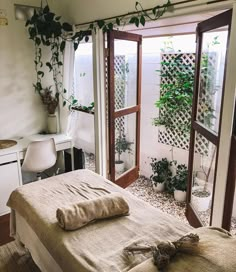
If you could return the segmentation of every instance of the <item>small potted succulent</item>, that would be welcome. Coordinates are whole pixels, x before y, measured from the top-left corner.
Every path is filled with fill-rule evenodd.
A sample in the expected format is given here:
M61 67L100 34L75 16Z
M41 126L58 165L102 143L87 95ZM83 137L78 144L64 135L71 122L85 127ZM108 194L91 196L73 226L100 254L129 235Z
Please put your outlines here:
M121 158L121 154L126 152L131 153L132 150L130 146L134 143L132 142L127 141L125 134L121 135L117 138L116 137L115 146L115 151L117 155L117 160L115 161L115 165L116 173L120 174L124 172L125 170L125 164L123 160Z
M160 160L159 161L155 158L151 158L152 162L150 163L153 173L150 177L151 181L152 179L153 189L158 192L164 191L165 187L165 183L170 179L172 174L170 170L170 162L166 159L168 158L163 158Z
M172 178L172 182L174 189L174 197L176 201L182 202L186 201L187 182L188 178L188 169L186 165L184 164L180 164L179 166L178 164L176 171L176 175Z

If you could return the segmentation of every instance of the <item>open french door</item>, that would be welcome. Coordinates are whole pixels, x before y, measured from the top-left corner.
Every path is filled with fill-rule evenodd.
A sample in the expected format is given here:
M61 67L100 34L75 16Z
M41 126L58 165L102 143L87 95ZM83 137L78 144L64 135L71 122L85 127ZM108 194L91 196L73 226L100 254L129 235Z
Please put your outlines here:
M227 51L229 44L232 14L232 10L225 12L198 24L197 29L197 44L195 74L195 82L192 115L192 122L190 139L189 162L188 193L186 215L191 225L198 227L204 225L211 225L212 219L212 209L214 202L215 185L217 169L220 138L222 115L222 108L225 90L225 86L227 55Z
M141 54L142 36L130 33L118 31L110 31L107 36L108 46L108 113L109 147L109 176L110 180L123 187L127 186L137 179L139 175L140 132L141 79Z

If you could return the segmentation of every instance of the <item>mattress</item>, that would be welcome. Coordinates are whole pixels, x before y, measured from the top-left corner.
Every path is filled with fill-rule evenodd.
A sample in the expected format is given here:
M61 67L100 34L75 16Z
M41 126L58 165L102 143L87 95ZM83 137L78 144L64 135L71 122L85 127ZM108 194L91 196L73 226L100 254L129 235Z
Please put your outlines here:
M126 255L123 249L128 246L145 244L154 245L164 240L175 240L191 230L192 228L185 224L151 206L135 197L125 190L104 178L88 170L79 170L46 179L41 181L25 185L17 189L12 193L8 202L9 206L20 215L33 231L52 258L62 271L79 272L109 272L128 271L151 256L140 254L134 258ZM56 215L56 209L66 204L73 203L87 199L92 199L113 192L118 192L122 194L127 201L130 207L130 215L121 217L97 221L87 226L75 231L65 231L60 228L57 222ZM12 230L16 232L17 228L13 223ZM13 222L16 221L13 214Z

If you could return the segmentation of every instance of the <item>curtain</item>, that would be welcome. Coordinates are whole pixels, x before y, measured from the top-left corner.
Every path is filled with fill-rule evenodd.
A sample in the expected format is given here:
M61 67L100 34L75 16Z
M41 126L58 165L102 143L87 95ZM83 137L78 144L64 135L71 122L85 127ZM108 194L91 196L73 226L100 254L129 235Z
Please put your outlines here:
M74 92L74 63L75 53L73 45L73 42L67 41L64 53L64 57L63 76L63 85L65 90L66 88L67 92L63 94L66 99L68 99ZM71 114L68 107L68 103L63 108L63 99L60 99L60 129L61 133L67 134L69 133L70 121Z

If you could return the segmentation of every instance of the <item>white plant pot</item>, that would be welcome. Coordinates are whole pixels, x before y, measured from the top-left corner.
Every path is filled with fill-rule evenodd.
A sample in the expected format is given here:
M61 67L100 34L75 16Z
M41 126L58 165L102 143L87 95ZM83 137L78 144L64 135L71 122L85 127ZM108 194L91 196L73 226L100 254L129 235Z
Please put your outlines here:
M155 192L160 192L164 191L165 187L165 182L161 183L154 183L153 181L153 188Z
M125 169L125 164L123 161L120 163L115 162L115 171L117 174L121 174L124 173Z
M56 114L48 114L47 125L47 132L50 134L54 134L58 133L58 119Z
M176 190L174 190L174 197L176 201L181 202L185 202L186 200L186 191Z
M202 212L207 211L210 207L210 203L212 198L212 194L210 191L210 195L206 197L199 197L192 194L191 196L192 200L193 201L191 201L196 208L196 209L198 212ZM202 187L201 186L197 186L192 189L192 192L194 192L194 190L197 190Z

